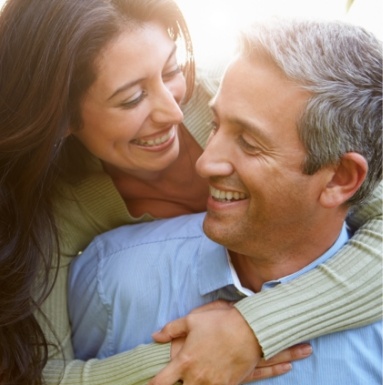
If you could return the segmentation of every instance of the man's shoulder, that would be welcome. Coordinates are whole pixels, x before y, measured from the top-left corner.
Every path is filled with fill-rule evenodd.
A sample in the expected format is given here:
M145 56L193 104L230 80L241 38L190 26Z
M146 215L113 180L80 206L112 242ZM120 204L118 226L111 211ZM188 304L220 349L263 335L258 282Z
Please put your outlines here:
M149 222L125 225L109 231L96 237L92 243L101 251L108 254L132 248L147 247L153 247L157 244L170 243L174 243L182 241L197 241L203 237L205 237L202 226L205 213L187 215L166 219L161 219Z
M89 275L91 271L99 275L99 279L109 276L107 272L111 271L111 276L116 277L121 271L125 280L127 272L134 275L139 270L141 275L146 271L150 273L153 265L165 267L174 263L178 255L183 262L176 265L181 269L194 261L202 243L207 239L202 228L204 214L200 213L138 224L125 225L104 233L96 237L82 253L71 264L71 273L73 277L83 274ZM206 241L207 245L213 242Z

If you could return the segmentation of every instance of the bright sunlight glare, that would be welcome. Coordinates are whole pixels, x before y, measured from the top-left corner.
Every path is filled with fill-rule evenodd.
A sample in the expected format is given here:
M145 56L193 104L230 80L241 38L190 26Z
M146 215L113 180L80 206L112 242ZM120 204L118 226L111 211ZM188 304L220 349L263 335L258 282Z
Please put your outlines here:
M383 0L354 0L350 10L347 9L348 1L344 0L221 0L176 0L184 14L188 24L194 45L197 65L205 66L218 60L229 58L235 46L236 32L244 25L252 21L277 17L288 17L343 20L360 25L373 32L382 40L383 34L382 20L383 10Z
M184 14L188 24L193 41L197 65L207 65L221 59L229 58L235 46L236 32L244 25L255 20L276 17L289 17L344 20L355 24L362 25L383 40L383 0L377 0L243 0L176 0ZM6 0L0 0L1 8ZM347 9L351 2L351 9Z

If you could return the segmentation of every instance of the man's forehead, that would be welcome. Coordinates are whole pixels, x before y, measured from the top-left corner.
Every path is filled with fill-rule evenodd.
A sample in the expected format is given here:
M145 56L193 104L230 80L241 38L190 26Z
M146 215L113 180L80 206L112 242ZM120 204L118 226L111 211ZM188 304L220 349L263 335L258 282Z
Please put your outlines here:
M223 77L221 85L216 96L212 101L211 105L214 115L221 121L229 122L235 127L247 127L251 131L258 131L261 127L263 132L272 130L276 132L282 128L291 128L295 133L298 121L307 104L311 94L298 83L288 78L277 65L268 58L251 56L239 56L230 63Z
M241 61L243 61L242 57L237 56L235 59L231 60L225 70L221 80L220 85L215 96L211 99L210 104L209 102L210 107L214 107L217 103L217 99L219 98L222 93L222 90L230 89L232 92L236 90L236 86L241 86L235 81L231 85L233 74L237 78L242 77L240 76L245 74L241 68Z
M250 102L249 98L256 89L259 84L255 84L255 80L259 79L262 80L262 76L259 76L259 71L261 63L260 61L256 61L246 56L239 55L232 59L226 68L216 95L211 101L210 106L215 107L224 100L225 106L228 102L230 105L235 104L239 101L246 104Z

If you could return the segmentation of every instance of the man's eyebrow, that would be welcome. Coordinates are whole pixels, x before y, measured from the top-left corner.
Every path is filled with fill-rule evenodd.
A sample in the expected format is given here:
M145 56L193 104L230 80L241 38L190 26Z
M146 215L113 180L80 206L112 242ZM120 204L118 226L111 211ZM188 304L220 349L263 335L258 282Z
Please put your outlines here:
M130 88L140 83L143 79L144 78L140 78L133 81L126 83L117 89L107 100L108 101L113 98L118 94L125 91ZM177 47L175 43L174 46L168 57L166 61L166 63L168 63L176 53Z
M256 137L260 139L265 145L270 143L270 139L265 133L265 131L260 128L260 126L253 121L249 119L247 119L236 117L230 117L230 116L226 118L226 119L230 125L236 126L237 127L241 127L252 133L256 135ZM219 117L218 111L216 107L214 105L214 98L213 100L209 102L209 106L213 112L214 116Z

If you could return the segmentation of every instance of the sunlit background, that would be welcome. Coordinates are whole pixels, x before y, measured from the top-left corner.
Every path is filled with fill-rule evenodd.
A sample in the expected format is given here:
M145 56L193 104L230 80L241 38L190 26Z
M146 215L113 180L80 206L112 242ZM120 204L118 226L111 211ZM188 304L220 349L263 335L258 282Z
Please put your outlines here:
M201 66L206 65L222 58L228 58L233 50L236 33L241 26L253 20L275 17L297 17L344 20L361 25L373 32L381 39L383 39L383 0L176 0L183 11L191 32L195 50L197 64ZM0 0L0 7L6 1Z
M208 65L219 59L225 59L229 57L235 45L236 32L243 25L253 20L280 17L291 17L325 19L342 20L361 25L375 34L381 39L383 38L383 0L259 0L176 0L183 11L191 33L194 45L197 65Z

